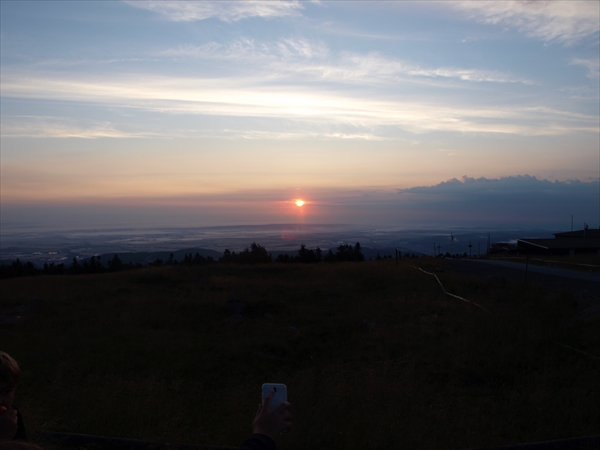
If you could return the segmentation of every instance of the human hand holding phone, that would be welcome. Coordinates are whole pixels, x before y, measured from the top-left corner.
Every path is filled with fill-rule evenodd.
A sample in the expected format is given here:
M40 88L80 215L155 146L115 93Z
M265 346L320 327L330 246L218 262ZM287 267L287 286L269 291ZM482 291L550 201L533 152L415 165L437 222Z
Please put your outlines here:
M287 387L285 384L277 383L264 383L262 386L262 403L264 403L266 397L272 389L274 391L272 397L270 401L270 408L273 409L283 402L287 402Z
M290 410L290 403L287 402L287 390L285 385L279 385L265 384L263 387L263 400L259 407L254 419L252 429L253 433L266 435L275 440L281 434L289 431L292 427L292 416Z

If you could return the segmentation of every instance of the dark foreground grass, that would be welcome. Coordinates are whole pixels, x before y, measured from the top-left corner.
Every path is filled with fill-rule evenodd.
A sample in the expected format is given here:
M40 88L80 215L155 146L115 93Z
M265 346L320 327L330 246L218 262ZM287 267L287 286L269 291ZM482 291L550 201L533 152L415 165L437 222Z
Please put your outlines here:
M393 261L335 264L240 266L217 265L199 268L167 267L104 275L21 278L0 281L1 312L37 296L48 304L40 314L1 336L1 348L19 360L23 373L16 400L30 430L48 430L181 443L236 446L248 435L263 381L287 383L296 428L281 440L281 449L458 449L600 434L600 373L598 320L571 324L570 319L583 307L576 292L553 292L500 279L488 281L446 273L439 260L403 260L398 268ZM227 326L227 300L232 294L248 304L242 322ZM483 305L492 314L443 294L434 278L413 268L415 264L437 273L448 291Z

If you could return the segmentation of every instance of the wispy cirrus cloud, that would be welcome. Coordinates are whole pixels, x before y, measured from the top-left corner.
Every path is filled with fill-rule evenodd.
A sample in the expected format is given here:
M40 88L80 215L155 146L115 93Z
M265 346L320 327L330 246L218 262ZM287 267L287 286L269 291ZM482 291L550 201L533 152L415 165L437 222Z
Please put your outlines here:
M274 43L257 42L252 39L242 38L226 44L212 42L198 46L188 45L160 52L160 56L180 58L191 58L225 60L235 63L242 63L245 71L252 70L256 73L263 73L270 78L277 76L287 77L294 76L302 76L314 79L334 82L372 84L428 79L454 80L464 82L517 83L528 85L534 84L532 80L497 71L480 69L449 67L427 67L408 61L388 57L376 52L364 54L346 51L339 54L333 54L325 43L301 38L297 39L287 38Z
M569 64L574 65L582 66L587 69L587 78L600 78L600 59L591 59L577 58L573 58Z
M565 97L576 100L593 101L597 101L600 97L600 91L598 86L568 86L558 89Z
M16 138L20 137L37 138L78 138L83 139L116 138L120 139L127 138L141 138L156 137L159 135L154 132L135 132L120 130L116 128L109 122L83 121L72 118L43 116L14 116L6 115L1 118L3 123L1 134L2 138Z
M448 157L452 157L456 155L457 154L453 151L452 151L445 149L439 149L438 151L442 153L444 155Z
M239 138L251 140L259 139L278 140L291 140L310 139L333 140L350 140L381 141L386 138L373 134L367 133L351 133L323 131L305 131L287 132L271 130L250 130L226 129L211 133L213 137L229 137L237 139Z
M258 42L254 39L244 37L225 43L210 42L202 45L183 45L176 48L171 48L158 53L160 57L193 58L228 60L235 62L250 63L260 67L267 61L287 61L291 59L320 59L328 57L330 53L326 44L321 41L298 38L291 38L281 39L273 43Z
M451 67L424 67L414 63L386 57L377 53L370 53L365 55L353 53L344 53L337 64L306 66L297 69L307 72L312 72L326 79L347 80L366 82L377 80L397 81L401 76L404 82L407 77L415 78L450 79L475 82L513 83L534 84L530 80L514 77L500 72L478 69L467 69Z
M301 128L311 124L347 125L365 129L397 127L410 132L447 131L462 133L496 133L526 135L558 135L581 131L598 132L597 117L540 106L528 107L483 107L466 105L460 106L431 99L412 101L391 98L385 94L362 94L301 85L280 85L264 84L262 78L250 79L193 78L137 75L94 78L67 79L63 76L58 78L40 78L13 73L3 75L3 97L10 98L38 99L93 103L106 106L168 114L203 115L238 118L269 118L291 121Z
M469 18L485 23L516 29L530 37L539 39L549 43L554 42L568 46L578 42L598 35L600 26L599 9L599 3L594 1L514 1L462 1L452 5L456 8L467 13Z
M173 0L163 1L156 1L152 0L142 1L126 1L132 6L149 10L158 13L168 20L178 22L188 22L205 20L213 17L226 22L236 22L243 19L254 17L269 18L298 15L303 6L298 0L282 0L260 1L253 0L235 1L177 1Z

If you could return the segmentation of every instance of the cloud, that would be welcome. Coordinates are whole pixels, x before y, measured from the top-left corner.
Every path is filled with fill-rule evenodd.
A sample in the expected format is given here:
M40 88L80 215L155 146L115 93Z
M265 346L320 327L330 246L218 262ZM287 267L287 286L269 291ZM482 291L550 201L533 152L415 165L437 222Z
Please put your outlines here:
M598 101L600 94L600 87L598 86L588 85L590 86L568 86L560 88L559 90L565 97L577 100L594 101Z
M582 66L586 68L588 72L586 77L595 79L600 77L600 59L593 59L573 58L570 63L570 65L577 65Z
M288 38L280 41L277 46L284 58L298 56L309 59L314 58L326 58L329 54L329 50L325 43L321 42L314 42L304 39L292 39Z
M324 42L300 38L287 38L274 43L257 42L253 39L241 38L226 44L212 42L198 46L186 45L160 52L158 56L201 58L219 60L227 60L233 63L243 63L246 71L253 68L256 73L262 73L267 77L308 77L312 80L372 85L384 83L389 84L424 79L446 79L467 82L508 83L535 84L530 80L497 71L481 69L449 67L424 67L415 63L387 57L377 52L363 54L352 52L343 52L337 55L333 54Z
M600 28L599 9L599 2L591 1L465 1L454 4L454 7L467 13L469 18L488 24L499 25L509 28L515 28L528 36L550 43L554 42L568 46L589 38L597 37Z
M1 133L2 138L17 138L21 137L36 138L77 138L86 139L109 138L138 138L157 137L159 134L152 132L130 132L117 129L108 122L84 121L83 122L73 118L40 116L7 116L2 116L3 123Z
M158 13L168 20L178 22L189 22L205 20L214 17L225 22L234 22L253 17L270 18L298 15L303 6L299 1L291 0L282 0L260 1L251 0L237 1L178 1L174 0L164 1L156 1L152 0L144 1L135 0L125 2L132 6L149 10Z
M314 131L304 131L292 132L261 130L251 130L226 129L206 135L212 137L257 140L290 140L307 139L334 140L354 140L377 141L386 140L383 137L367 133L355 133L333 132L322 131L318 132Z
M581 131L598 133L597 117L544 107L492 107L458 106L434 99L415 101L390 98L388 94L345 92L325 86L277 85L266 82L261 78L194 78L138 75L93 77L89 74L79 79L59 78L41 78L15 73L3 73L2 98L41 99L102 104L107 107L130 109L167 114L205 115L235 118L266 118L291 121L304 130L309 126L348 126L369 130L368 135L383 127L397 127L413 133L444 131L463 133L493 133L535 136L544 135L559 135Z
M600 218L598 207L600 203L600 180L586 181L551 181L526 175L493 179L464 177L460 180L455 178L432 186L422 186L399 190L400 199L399 203L416 212L435 211L440 217L455 221L460 220L466 221L471 220L480 223L486 221L506 224L513 223L528 223L533 224L550 223L568 223L572 214L580 220L590 223L598 223Z
M506 194L527 191L548 193L553 195L568 191L578 192L582 189L597 188L599 184L599 180L595 180L588 182L583 182L578 180L566 181L551 181L528 175L520 175L493 179L489 179L484 177L478 178L474 178L466 176L461 177L461 180L454 178L433 186L422 186L399 190L400 193L437 194L452 195L474 193L485 195ZM597 190L594 194L599 195Z
M451 67L423 67L417 64L392 58L388 58L377 53L371 53L367 55L345 52L336 63L302 64L286 68L297 73L310 74L314 77L332 81L373 84L378 82L395 83L412 79L451 79L466 82L515 83L534 84L529 80L498 72L479 69L467 69Z
M269 68L264 68L265 63L271 61L287 61L294 58L301 59L326 58L329 54L329 48L321 41L298 38L292 38L282 39L274 43L256 42L254 39L243 37L224 44L213 41L202 45L184 45L159 52L158 56L164 57L199 58L221 60L227 60L249 64L259 67L263 67L264 71L268 72Z

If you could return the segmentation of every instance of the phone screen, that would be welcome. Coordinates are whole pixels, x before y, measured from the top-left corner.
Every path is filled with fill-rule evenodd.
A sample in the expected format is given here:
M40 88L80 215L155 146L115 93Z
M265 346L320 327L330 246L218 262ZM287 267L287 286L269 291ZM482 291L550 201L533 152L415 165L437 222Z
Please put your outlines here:
M271 383L266 383L262 385L262 399L264 402L264 399L271 389L275 389L274 395L272 399L270 404L270 408L273 409L278 405L283 402L287 402L287 388L285 384Z

